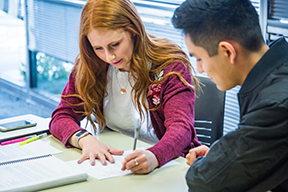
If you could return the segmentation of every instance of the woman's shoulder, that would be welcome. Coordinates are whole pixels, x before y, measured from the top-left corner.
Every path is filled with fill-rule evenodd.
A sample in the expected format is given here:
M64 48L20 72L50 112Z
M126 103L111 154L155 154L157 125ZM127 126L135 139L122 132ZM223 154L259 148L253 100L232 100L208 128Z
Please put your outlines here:
M161 70L153 75L153 79L156 81L158 81L162 79L162 78L166 76L165 80L161 84L169 82L172 77L173 80L174 78L173 76L177 74L182 76L183 78L187 80L187 79L191 79L191 70L189 69L189 65L186 64L180 61L176 61L166 66ZM170 75L171 78L169 78Z
M186 71L190 72L189 67L189 65L183 61L179 60L176 60L172 62L164 68L164 75L170 72L177 72L181 73L185 71Z

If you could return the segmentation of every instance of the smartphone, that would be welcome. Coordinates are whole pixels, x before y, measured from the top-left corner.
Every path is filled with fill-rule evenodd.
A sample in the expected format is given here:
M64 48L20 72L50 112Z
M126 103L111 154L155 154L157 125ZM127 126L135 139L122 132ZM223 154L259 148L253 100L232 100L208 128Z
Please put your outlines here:
M37 123L31 120L16 120L18 121L14 121L0 124L0 130L1 132L5 132L15 130L31 127L36 126L37 124Z

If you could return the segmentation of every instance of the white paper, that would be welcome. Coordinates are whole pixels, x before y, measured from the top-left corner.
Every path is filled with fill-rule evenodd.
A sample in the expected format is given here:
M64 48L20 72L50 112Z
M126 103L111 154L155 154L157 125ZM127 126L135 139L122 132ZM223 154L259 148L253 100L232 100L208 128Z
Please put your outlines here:
M14 163L0 166L0 192L5 191L32 191L37 190L48 187L61 185L66 183L70 183L74 181L80 180L84 180L87 178L87 174L81 170L74 169L64 162L52 156L24 161L18 163Z
M106 166L103 166L100 161L99 159L95 160L95 166L91 166L90 161L88 160L86 160L80 164L77 163L77 160L69 161L68 164L74 167L81 168L79 169L83 170L89 175L99 180L106 179L114 177L122 176L127 175L132 173L132 172L127 170L123 171L121 170L123 161L125 156L121 155L123 156L113 156L113 157L116 163L112 164L108 161Z
M99 159L95 160L95 166L91 165L89 160L86 160L80 164L77 163L77 160L66 162L70 165L76 168L81 168L79 169L83 170L89 175L99 180L101 180L130 174L134 173L132 171L128 170L123 171L121 170L122 166L122 162L124 161L124 157L128 154L133 150L129 150L124 152L124 154L120 156L112 155L116 163L112 164L108 161L106 166L102 165ZM173 160L171 160L161 167L161 168L175 165L180 164L180 163Z
M31 158L40 156L44 155L61 153L63 152L59 150L51 146L51 145L40 140L38 140L21 146L20 147L19 143L16 143L3 146L0 146L0 164L5 162L18 160L21 159Z

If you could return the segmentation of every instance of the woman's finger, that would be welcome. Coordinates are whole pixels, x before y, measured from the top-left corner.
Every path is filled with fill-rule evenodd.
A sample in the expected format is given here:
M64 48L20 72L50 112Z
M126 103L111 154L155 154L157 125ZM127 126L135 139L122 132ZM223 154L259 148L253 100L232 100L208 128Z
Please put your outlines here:
M113 155L122 155L124 152L124 150L118 150L110 146L108 146L109 153Z
M115 163L115 161L113 157L109 151L106 151L104 154L110 163Z
M80 164L85 160L87 159L87 156L84 154L83 153L77 162L79 164Z
M95 155L92 153L90 153L90 158L89 156L90 164L93 166L95 166Z
M125 159L122 163L122 167L121 170L124 171L126 170L127 161L126 163Z
M137 158L134 159L129 162L131 166L130 165L130 170L135 173L142 173L147 172L148 166L148 165L147 161L144 161L144 162L141 160Z
M103 154L105 153L99 152L98 151L97 156L101 162L102 164L103 165L107 165L106 156Z
M143 174L147 173L147 170L146 169L138 168L133 168L131 171L136 174Z
M134 172L133 170L137 171L138 170L141 168L141 163L142 163L147 160L143 159L141 156L137 156L127 161L126 165L126 169L129 170L130 170Z

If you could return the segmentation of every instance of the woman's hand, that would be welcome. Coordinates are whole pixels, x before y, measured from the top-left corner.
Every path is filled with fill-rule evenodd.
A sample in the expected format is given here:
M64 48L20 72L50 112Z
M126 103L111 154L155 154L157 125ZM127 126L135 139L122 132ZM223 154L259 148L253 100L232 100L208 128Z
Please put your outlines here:
M199 146L195 148L190 149L189 152L186 156L187 161L186 163L190 166L191 166L193 162L198 158L196 157L205 156L206 156L209 151L209 147L205 146L207 145L202 145L200 146Z
M151 151L147 150L142 150L138 149L127 155L126 155L122 164L123 164L122 169L123 171L127 169L128 170L130 170L135 173L140 174L148 173L152 171L157 167L160 166L156 157Z
M83 162L84 160L89 159L91 164L91 165L95 165L95 159L99 158L102 164L103 165L107 165L107 160L111 163L115 163L115 161L112 155L121 155L125 152L123 150L119 150L115 149L108 145L104 144L100 142L94 137L91 135L87 135L79 140L79 144L82 149L82 154L79 160L78 161L79 164Z

